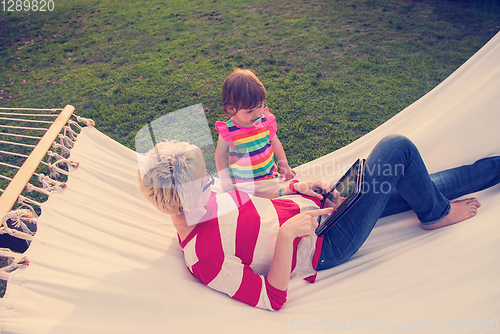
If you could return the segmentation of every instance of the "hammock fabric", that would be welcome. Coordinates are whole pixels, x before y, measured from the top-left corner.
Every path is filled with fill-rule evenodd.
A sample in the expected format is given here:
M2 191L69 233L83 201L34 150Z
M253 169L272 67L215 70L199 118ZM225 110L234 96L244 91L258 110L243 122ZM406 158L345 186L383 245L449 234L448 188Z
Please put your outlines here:
M36 236L26 254L31 264L10 274L6 295L0 302L0 332L5 333L247 333L294 333L298 330L350 330L361 332L403 329L424 332L438 329L442 332L475 332L480 326L498 330L500 315L500 192L499 186L474 194L483 204L477 216L463 223L434 231L421 230L414 214L410 212L380 219L367 241L354 257L342 265L319 273L315 284L293 279L289 285L288 301L279 312L270 312L253 308L206 287L193 278L186 269L175 231L167 216L159 213L138 191L136 153L120 145L93 128L84 128L72 152L71 159L80 162L80 168L72 171L65 191L53 194L43 206ZM484 156L500 155L500 33L439 86L381 126L348 146L298 168L299 179L310 180L323 177L320 172L333 163L337 166L349 166L356 158L365 157L378 140L387 134L398 133L408 136L419 147L430 172L470 163Z

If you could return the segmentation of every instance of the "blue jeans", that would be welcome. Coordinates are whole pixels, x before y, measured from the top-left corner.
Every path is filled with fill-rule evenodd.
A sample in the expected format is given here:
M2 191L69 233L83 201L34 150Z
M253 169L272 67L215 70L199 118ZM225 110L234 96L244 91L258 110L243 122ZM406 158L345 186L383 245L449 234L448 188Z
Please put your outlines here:
M488 188L500 182L500 156L478 160L473 164L459 167L429 175L426 167L418 150L412 142L404 136L392 135L384 138L375 146L366 161L365 174L364 194L352 208L329 230L325 233L320 258L316 269L321 270L331 268L348 260L363 244L374 227L379 218L413 209L422 225L430 225L439 221L449 213L451 200L467 194Z

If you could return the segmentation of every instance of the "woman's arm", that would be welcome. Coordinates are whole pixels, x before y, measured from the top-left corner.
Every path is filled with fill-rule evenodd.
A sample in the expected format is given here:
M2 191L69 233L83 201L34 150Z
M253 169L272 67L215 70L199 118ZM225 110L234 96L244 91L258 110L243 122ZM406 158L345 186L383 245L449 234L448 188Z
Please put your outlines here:
M288 164L287 158L281 143L276 134L271 140L271 145L273 149L275 157L280 167L280 172L286 181L287 180L291 180L296 174L296 172L291 169Z
M315 197L322 201L323 196L315 191L317 189L322 189L324 194L331 190L331 186L321 181L313 181L311 182L297 182L292 185L293 191L290 189L290 185L288 182L287 186L281 188L271 193L264 196L259 196L261 197L271 199L294 194L299 193L309 196Z
M287 290L290 277L293 253L293 243L296 238L311 236L318 225L318 223L315 217L332 212L333 208L328 208L300 213L286 221L279 229L275 247L275 251L271 266L267 278L268 283L277 289L285 291Z

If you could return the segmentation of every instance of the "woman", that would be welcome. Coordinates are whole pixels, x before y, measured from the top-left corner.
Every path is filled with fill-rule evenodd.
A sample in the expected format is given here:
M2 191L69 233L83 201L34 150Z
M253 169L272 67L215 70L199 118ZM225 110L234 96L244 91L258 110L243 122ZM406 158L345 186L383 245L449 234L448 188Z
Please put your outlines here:
M364 195L323 237L317 237L314 231L317 226L316 217L331 212L335 208L317 209L322 196L312 190L320 188L327 192L331 187L323 182L305 182L291 181L288 186L278 190L266 198L253 197L239 190L217 195L209 190L214 180L206 170L201 150L187 143L163 142L147 153L139 171L139 180L142 193L161 211L169 215L177 231L187 267L193 275L206 285L250 305L271 310L279 310L285 302L290 277L300 277L313 282L317 271L330 268L346 261L359 249L380 217L412 209L417 215L423 228L434 229L460 222L474 216L481 204L474 198L449 203L451 199L493 186L500 181L500 157L482 159L473 164L429 175L418 150L407 138L395 135L383 138L367 158Z

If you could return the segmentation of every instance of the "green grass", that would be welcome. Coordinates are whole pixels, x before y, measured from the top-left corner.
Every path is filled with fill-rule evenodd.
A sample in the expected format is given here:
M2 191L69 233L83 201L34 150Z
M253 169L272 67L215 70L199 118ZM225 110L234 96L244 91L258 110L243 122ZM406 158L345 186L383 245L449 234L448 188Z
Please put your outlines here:
M6 289L6 282L2 280L0 280L0 297L4 298L2 297L5 295Z
M158 117L193 104L203 103L214 140L216 136L213 122L223 120L220 93L222 82L234 67L250 68L258 75L268 90L267 106L277 116L278 133L292 165L302 164L341 147L370 131L428 92L455 70L500 30L499 1L412 1L374 0L330 1L173 1L151 0L143 3L107 0L78 2L59 0L53 12L0 12L0 57L4 62L0 74L0 84L4 84L1 105L5 107L61 107L67 104L75 105L77 114L95 119L98 129L132 149L135 135L140 128Z

